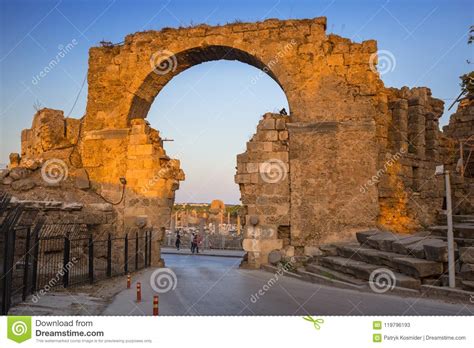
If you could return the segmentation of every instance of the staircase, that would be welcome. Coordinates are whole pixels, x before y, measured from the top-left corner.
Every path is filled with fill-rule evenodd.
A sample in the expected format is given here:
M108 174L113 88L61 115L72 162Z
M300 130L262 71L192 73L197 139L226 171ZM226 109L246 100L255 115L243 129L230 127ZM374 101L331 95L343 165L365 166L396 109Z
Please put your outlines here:
M310 262L297 270L298 274L307 279L323 277L355 285L375 284L376 286L397 287L419 290L422 285L441 286L448 286L448 249L446 240L447 226L432 226L428 231L409 235L403 235L377 230L364 231L356 234L357 242L345 243L337 243L321 246L322 255L313 257ZM459 215L454 217L454 225L456 272L456 288L474 292L474 215Z

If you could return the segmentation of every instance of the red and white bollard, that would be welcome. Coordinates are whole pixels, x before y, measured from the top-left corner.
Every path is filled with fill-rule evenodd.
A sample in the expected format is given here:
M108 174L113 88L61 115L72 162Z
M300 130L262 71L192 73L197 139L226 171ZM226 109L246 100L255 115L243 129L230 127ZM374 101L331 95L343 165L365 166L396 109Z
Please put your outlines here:
M141 302L141 284L139 281L137 284L137 302Z
M159 312L158 306L159 300L158 296L157 295L153 297L153 316L158 316Z
M131 287L131 277L128 273L127 278L127 288L130 289Z

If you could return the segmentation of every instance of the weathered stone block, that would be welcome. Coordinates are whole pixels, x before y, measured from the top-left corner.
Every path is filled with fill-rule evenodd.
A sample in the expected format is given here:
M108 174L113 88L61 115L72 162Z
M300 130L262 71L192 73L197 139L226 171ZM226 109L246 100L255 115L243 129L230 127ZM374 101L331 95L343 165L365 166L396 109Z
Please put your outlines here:
M28 169L20 167L15 167L17 168L13 168L10 170L9 177L13 180L18 180L26 178L30 175L31 172Z
M262 130L274 130L275 128L275 119L271 118L266 118L268 119L262 119L259 123L257 129Z
M460 254L460 258L463 263L469 263L474 264L474 247L463 247L459 249Z
M394 260L397 264L400 271L406 274L419 278L431 276L441 275L443 272L443 264L439 262L429 261L416 258L408 257L403 258L395 258Z
M474 264L468 263L464 263L461 267L460 276L465 280L474 280Z
M12 189L16 191L27 191L35 187L36 186L34 181L30 179L22 179L14 181L11 184Z
M272 250L268 255L268 262L274 265L278 264L282 259L282 255L280 251L281 250Z
M281 142L282 141L288 140L289 136L288 131L280 131L278 134L278 138Z
M258 138L262 141L277 141L278 139L278 131L274 130L266 130L268 131L263 131L256 133L258 134Z
M369 237L373 236L378 233L380 233L380 231L378 230L368 230L366 231L362 231L356 232L356 236L357 240L360 244L364 244Z
M274 127L278 130L282 130L286 129L286 123L285 119L283 119L279 118L281 119L276 119L276 127Z
M392 243L392 251L398 253L403 254L405 255L409 253L408 247L411 245L418 243L422 241L428 237L426 236L410 236L399 240Z
M311 257L318 256L322 256L323 254L319 247L313 246L305 246L304 249L304 255L311 256Z
M327 57L327 64L330 66L340 66L344 65L344 55L339 53L340 54L333 54Z
M423 242L423 246L425 254L426 259L439 262L448 262L448 247L447 242L443 241L439 239L428 239Z

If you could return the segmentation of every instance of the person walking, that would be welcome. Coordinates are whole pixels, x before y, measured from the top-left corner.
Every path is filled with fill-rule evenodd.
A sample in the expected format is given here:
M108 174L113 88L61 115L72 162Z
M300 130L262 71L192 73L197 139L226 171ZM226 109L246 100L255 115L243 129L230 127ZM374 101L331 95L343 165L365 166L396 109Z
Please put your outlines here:
M195 241L195 235L196 234L192 233L191 238L191 251L193 255L194 253L196 248Z
M196 252L199 253L199 246L201 245L202 241L202 239L200 235L199 234L195 236L195 241L196 239L195 244Z
M178 251L180 250L181 238L181 236L178 230L176 238L175 245Z

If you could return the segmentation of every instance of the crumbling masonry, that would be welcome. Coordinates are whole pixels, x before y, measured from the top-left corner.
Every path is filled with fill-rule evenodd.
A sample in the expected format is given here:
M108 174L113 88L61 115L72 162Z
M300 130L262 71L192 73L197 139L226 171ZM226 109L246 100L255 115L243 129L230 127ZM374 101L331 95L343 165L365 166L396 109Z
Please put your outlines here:
M35 114L32 128L22 132L22 156L12 154L10 171L2 171L2 190L12 191L18 199L55 200L81 203L86 210L90 204L104 204L114 212L114 221L105 220L104 226L120 236L128 226L153 228L152 264L160 265L159 242L170 221L175 192L184 176L178 161L166 156L159 132L149 127L145 118L155 97L174 76L197 64L218 59L235 60L255 66L274 79L286 94L291 111L289 116L265 114L245 153L238 155L236 181L240 186L243 204L246 208L244 249L248 252L244 265L255 268L267 262L268 254L275 249L300 256L307 249L327 242L353 238L356 231L377 226L403 232L415 231L432 222L442 205L443 188L441 179L433 176L435 165L443 163L453 167L457 160L457 127L461 121L468 124L466 135L472 135L473 114L472 100L461 106L444 134L438 129L438 120L443 111L443 102L432 97L428 88L385 88L375 68L377 47L374 40L357 43L326 32L326 17L307 20L268 20L256 23L239 23L214 27L202 25L196 27L142 32L127 36L123 44L89 49L88 98L86 114L80 119L64 118L62 111L44 109ZM67 180L52 184L40 180L40 168L51 158L65 161L68 171ZM469 178L456 178L456 195L469 195ZM458 207L472 211L472 195ZM120 182L120 178L126 178L126 186Z

